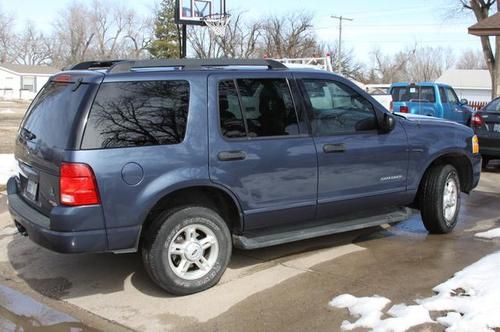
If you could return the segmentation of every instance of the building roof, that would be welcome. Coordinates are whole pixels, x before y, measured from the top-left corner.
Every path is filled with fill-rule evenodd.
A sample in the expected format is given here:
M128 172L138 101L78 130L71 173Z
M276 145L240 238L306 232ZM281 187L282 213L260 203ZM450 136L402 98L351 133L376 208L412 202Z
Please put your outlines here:
M480 36L500 36L500 12L497 13L483 20L482 20L468 28L468 32L473 35Z
M18 74L29 74L50 75L56 73L59 71L58 69L53 67L41 65L37 66L27 65L14 64L4 63L0 63L0 69L5 69Z
M436 82L443 83L447 84L455 88L486 90L491 90L491 78L490 74L488 70L468 70L450 69L443 73L443 75L436 80Z

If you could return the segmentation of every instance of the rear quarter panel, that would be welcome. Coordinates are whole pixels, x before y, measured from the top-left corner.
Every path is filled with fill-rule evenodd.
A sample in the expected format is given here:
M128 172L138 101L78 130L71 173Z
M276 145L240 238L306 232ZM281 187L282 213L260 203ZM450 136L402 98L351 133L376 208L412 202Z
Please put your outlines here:
M152 207L164 196L174 190L195 185L209 184L208 167L207 163L208 157L207 106L206 75L178 75L171 74L166 77L159 77L153 74L143 76L134 75L134 81L143 79L188 80L190 84L190 100L185 138L181 144L107 149L68 151L64 159L68 161L87 163L91 166L95 174L104 213L105 222L109 237L114 233L126 232L128 227L131 234L138 232ZM137 184L127 184L124 180L123 174L128 170L142 178ZM110 239L110 249L114 249L113 240L112 235ZM117 247L128 247L123 243L119 243Z

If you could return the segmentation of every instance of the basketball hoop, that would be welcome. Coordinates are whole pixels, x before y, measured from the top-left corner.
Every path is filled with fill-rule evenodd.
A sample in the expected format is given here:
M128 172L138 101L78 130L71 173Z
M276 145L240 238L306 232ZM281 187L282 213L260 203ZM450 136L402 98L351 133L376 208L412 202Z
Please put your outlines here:
M223 37L225 34L226 28L229 23L230 19L230 15L228 14L212 14L210 15L204 16L202 20L210 30L215 36Z

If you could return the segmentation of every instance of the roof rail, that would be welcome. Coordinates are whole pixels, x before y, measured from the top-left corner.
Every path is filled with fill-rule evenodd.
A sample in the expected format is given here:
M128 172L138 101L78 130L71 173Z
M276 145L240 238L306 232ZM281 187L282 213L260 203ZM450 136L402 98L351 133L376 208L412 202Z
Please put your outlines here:
M117 63L108 71L111 72L125 72L133 70L159 68L177 68L191 70L196 70L205 69L209 67L245 66L262 66L272 70L281 69L289 69L281 62L269 59L154 59L152 60L147 60L125 61Z
M83 62L64 68L64 70L83 70L102 69L106 69L111 67L118 63L125 61L126 60L105 60L101 61L91 61Z

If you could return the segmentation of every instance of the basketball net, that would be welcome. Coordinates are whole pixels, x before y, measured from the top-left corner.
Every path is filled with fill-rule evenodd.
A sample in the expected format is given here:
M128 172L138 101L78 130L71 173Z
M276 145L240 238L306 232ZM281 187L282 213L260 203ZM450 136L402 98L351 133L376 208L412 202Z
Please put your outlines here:
M230 16L226 14L214 14L212 15L204 16L203 21L210 30L213 35L216 36L223 37L225 34L227 26L228 25L230 20Z

